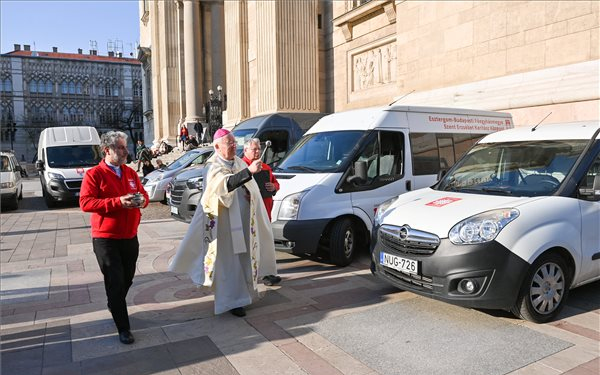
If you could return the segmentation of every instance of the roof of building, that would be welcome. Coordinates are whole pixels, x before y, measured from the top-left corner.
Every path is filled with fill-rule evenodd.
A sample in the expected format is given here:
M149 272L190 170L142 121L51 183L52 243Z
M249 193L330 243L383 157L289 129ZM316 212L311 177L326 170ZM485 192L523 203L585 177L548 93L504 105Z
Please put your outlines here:
M4 56L37 57L56 59L65 59L96 62L112 62L138 65L142 63L134 58L128 58L113 56L106 56L74 53L52 52L32 51L20 50L6 53L1 55Z

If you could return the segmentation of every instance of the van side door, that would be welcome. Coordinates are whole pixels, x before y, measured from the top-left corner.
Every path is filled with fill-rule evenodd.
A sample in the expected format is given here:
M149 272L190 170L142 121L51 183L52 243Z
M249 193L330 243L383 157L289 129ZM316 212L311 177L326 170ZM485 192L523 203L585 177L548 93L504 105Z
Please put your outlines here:
M350 193L353 210L361 210L369 216L372 225L376 207L389 198L406 192L406 188L403 183L405 164L405 153L407 138L406 134L400 131L379 130L371 133L344 174L336 189L336 193ZM348 177L354 175L355 162L366 162L367 181L348 181Z
M582 224L581 236L582 254L580 280L585 280L600 276L600 200L579 195L578 198L580 208ZM579 188L586 188L591 189L595 177L600 175L600 151L596 151L596 156L585 174L579 184Z

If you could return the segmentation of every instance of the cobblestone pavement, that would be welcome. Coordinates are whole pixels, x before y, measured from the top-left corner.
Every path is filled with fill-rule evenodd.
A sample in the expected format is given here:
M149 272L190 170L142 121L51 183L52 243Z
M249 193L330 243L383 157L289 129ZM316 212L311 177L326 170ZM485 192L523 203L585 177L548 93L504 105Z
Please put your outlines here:
M284 282L278 287L261 287L265 297L249 307L245 319L226 314L215 316L211 292L195 288L186 276L167 272L167 266L188 226L168 218L142 221L139 233L141 248L136 277L128 298L135 344L126 346L119 343L108 311L102 279L91 248L89 216L75 208L48 210L24 209L1 214L0 256L1 276L1 373L6 375L177 374L454 374L600 374L600 307L598 282L575 290L560 319L550 324L538 325L518 320L503 312L487 312L460 308L397 290L375 279L368 270L368 257L362 256L350 267L340 268L312 260L278 253L278 266Z

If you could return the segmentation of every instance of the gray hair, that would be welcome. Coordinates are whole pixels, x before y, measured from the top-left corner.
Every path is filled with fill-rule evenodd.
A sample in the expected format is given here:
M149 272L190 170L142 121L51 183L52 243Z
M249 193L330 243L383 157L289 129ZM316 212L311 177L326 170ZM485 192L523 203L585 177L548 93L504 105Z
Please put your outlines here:
M245 150L250 147L251 144L255 144L259 146L260 147L261 142L259 138L249 138L244 144L244 150Z
M103 134L102 134L101 138L101 142L100 146L103 151L106 147L113 149L114 149L116 145L118 139L124 139L126 142L128 138L128 135L121 131L110 131Z

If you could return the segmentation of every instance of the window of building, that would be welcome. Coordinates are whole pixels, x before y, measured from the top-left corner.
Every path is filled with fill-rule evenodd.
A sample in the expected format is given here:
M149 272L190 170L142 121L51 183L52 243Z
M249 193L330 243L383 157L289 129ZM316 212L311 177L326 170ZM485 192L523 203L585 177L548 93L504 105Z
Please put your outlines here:
M64 94L68 94L68 83L65 81L64 80L61 84L61 93Z
M69 87L69 94L75 94L75 83L71 81L71 83L70 81L68 85Z
M37 80L31 80L29 85L29 89L30 93L37 93L38 89L38 85Z
M46 93L51 93L49 94L53 93L53 85L51 81L47 81L45 87L46 85Z

